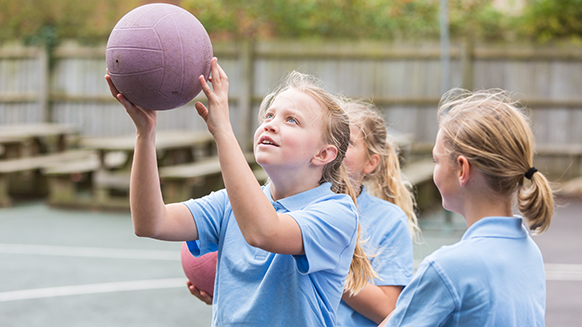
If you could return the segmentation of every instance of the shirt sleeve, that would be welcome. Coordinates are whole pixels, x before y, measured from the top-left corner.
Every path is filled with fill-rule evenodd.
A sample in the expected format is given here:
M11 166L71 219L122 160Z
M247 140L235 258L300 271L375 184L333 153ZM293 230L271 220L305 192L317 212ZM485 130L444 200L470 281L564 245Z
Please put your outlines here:
M449 278L440 268L437 263L425 260L421 264L417 272L408 286L405 287L399 298L395 309L387 322L386 326L402 326L427 327L444 326L454 318L454 313L460 305L460 301Z
M224 189L210 194L201 198L188 200L182 203L187 206L191 213L195 222L197 228L199 239L196 241L188 241L187 244L190 251L194 256L200 256L209 252L213 252L218 250L219 236L221 232L221 228L223 221L227 216L227 212L230 208L227 192Z
M340 266L349 268L356 242L358 221L355 206L351 200L347 201L342 194L341 198L336 197L310 205L301 210L287 213L296 220L301 229L305 255L295 256L299 272L305 274L321 271L334 271Z
M395 221L395 224L376 224L376 226L372 226L373 232L380 236L379 238L374 237L370 237L370 241L364 243L370 243L371 248L365 250L372 255L372 263L374 268L380 277L374 281L375 285L382 286L391 285L406 286L412 278L413 270L413 247L412 240L407 223L407 219L404 213L400 211L394 211L389 213L396 216L391 218ZM373 245L376 239L380 239L377 246Z

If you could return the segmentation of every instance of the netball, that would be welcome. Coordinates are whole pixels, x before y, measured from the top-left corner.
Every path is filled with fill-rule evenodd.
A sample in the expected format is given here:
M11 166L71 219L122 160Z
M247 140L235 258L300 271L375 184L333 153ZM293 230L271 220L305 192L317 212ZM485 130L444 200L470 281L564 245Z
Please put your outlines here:
M106 63L111 79L117 90L133 103L144 108L158 110L166 110L183 106L200 93L201 87L198 78L202 74L207 80L210 73L210 61L213 55L212 44L204 27L195 16L178 6L162 3L154 3L138 7L129 12L118 21L110 34L106 49Z
M200 290L205 292L212 296L214 292L214 285L216 272L217 256L217 252L208 253L199 257L196 257L191 254L189 250L186 242L183 242L181 250L181 261L185 274L192 284Z

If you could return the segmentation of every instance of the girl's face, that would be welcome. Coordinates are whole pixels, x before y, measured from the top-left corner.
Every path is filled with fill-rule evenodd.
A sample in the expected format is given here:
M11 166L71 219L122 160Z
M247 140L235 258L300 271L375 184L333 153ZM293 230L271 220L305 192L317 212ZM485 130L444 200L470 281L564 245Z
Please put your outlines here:
M433 159L435 163L433 176L433 180L441 195L443 208L458 213L459 203L459 199L458 195L460 190L460 186L458 180L458 173L459 171L454 163L450 160L443 143L443 138L442 131L439 130L433 150Z
M368 151L363 134L360 128L354 125L350 125L350 142L344 160L345 165L350 178L355 185L354 186L358 188L362 182L365 175L371 173L377 165L377 161L374 160L374 156L370 157Z
M289 89L279 94L272 103L271 107L267 109L262 123L255 132L254 139L254 152L257 163L265 168L269 166L284 167L291 169L299 167L309 167L312 158L324 147L323 137L322 108L318 101L314 98L296 89Z

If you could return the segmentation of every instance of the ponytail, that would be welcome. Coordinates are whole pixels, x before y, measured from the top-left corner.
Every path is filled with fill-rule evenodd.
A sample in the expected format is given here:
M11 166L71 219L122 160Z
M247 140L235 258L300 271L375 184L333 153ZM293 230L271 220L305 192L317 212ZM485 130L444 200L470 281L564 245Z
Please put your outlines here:
M369 189L371 194L394 204L401 208L407 216L408 220L409 230L414 241L418 239L421 231L418 225L418 221L415 211L416 203L412 191L412 185L401 172L399 158L394 146L390 141L386 140L384 150L380 154L380 163L374 172L370 174L365 178L365 182Z
M344 290L349 291L351 296L356 294L367 285L368 282L371 282L378 277L377 273L375 272L369 259L363 248L361 234L361 227L358 222L357 238L353 256L349 271L346 280ZM339 183L342 187L341 192L349 195L356 204L357 202L357 196L350 182L350 180L344 165L342 164L339 170Z
M349 292L351 297L355 295L366 286L368 282L373 282L373 280L379 277L372 267L368 254L363 249L361 237L361 227L358 223L357 241L349 271L345 283L344 290Z
M523 182L518 189L517 195L518 199L518 206L519 210L527 220L529 224L529 229L533 231L536 234L540 234L546 231L550 225L554 206L554 201L550 185L546 177L539 172L532 175L529 187L526 187Z

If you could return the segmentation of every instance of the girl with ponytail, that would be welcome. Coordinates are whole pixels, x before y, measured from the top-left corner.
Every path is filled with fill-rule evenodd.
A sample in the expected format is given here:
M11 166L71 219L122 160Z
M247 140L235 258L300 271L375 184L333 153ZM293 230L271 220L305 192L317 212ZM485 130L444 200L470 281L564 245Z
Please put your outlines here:
M377 326L394 308L399 294L412 278L413 268L413 249L412 240L419 232L414 207L414 198L411 192L411 184L406 182L400 171L399 159L395 147L389 139L384 119L370 102L352 100L346 102L344 106L350 119L350 143L344 162L357 196L358 210L366 251L373 254L370 259L378 277L366 284L360 293L354 295L346 291L338 310L338 326Z
M545 176L533 167L534 141L526 116L504 91L492 90L473 93L455 89L446 94L441 102L438 113L439 128L433 153L435 164L433 179L441 194L444 208L460 214L465 218L468 228L461 240L452 246L445 246L424 259L410 283L401 294L395 310L381 326L544 326L545 306L545 278L542 254L528 233L540 234L549 228L554 207L552 191ZM513 216L513 206L515 202L522 216Z

